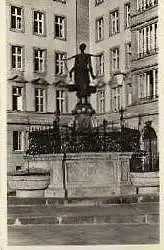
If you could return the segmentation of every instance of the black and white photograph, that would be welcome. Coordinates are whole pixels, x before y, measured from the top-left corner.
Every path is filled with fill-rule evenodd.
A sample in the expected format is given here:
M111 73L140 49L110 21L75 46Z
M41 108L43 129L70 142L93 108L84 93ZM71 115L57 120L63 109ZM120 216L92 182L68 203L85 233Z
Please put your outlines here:
M6 61L6 156L6 171L7 243L9 247L16 246L54 246L151 245L160 244L160 214L159 131L159 0L6 0L5 4Z

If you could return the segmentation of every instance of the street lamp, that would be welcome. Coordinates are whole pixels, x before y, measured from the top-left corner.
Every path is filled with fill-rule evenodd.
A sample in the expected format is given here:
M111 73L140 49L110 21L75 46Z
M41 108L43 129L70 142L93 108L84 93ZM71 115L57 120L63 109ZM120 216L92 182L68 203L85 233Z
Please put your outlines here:
M124 133L123 131L124 127L124 111L125 111L121 105L121 109L119 110L120 116L120 121L121 133L120 137L121 151L124 151L125 150L124 145L124 137L123 139Z

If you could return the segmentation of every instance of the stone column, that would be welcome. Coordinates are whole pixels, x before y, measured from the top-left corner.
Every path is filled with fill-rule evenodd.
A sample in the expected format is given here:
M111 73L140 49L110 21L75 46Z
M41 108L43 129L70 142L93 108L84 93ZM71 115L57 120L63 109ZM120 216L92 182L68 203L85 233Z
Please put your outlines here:
M141 32L139 31L137 32L138 38L138 47L137 45L138 51L138 56L140 54L141 50Z
M156 25L152 24L152 28L151 37L151 46L152 50L155 50L155 26Z
M140 75L135 76L137 77L137 86L138 86L137 90L138 98L141 98L141 86L140 79Z
M146 74L146 97L149 97L150 95L150 75L148 74Z
M146 87L146 73L144 73L143 76L143 97L146 97L147 92Z
M153 69L153 97L157 96L156 95L156 83L157 85L156 80L156 69Z
M148 28L148 50L150 53L151 45L151 43L150 45L151 41L151 36L150 25Z
M65 194L63 184L63 175L62 162L63 156L62 154L58 154L60 155L51 156L50 163L50 184L48 188L48 189L45 190L45 197L49 197L64 198L65 196Z
M143 34L144 48L144 53L146 53L146 42L147 44L146 37L146 28L144 28L143 30Z

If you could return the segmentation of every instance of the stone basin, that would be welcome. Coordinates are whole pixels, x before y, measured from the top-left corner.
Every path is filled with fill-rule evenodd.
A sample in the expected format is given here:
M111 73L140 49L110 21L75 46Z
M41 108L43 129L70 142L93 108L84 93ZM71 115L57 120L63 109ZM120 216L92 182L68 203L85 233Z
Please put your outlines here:
M34 175L30 174L32 175L18 175L8 176L8 185L10 190L16 191L16 196L19 197L43 197L44 195L44 191L48 186L50 181L50 177L47 173L47 175Z

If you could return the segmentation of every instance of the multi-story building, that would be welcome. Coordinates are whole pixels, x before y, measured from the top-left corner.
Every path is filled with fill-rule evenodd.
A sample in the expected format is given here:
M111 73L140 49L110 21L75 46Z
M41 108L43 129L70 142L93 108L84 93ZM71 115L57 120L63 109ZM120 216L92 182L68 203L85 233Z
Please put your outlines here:
M158 74L158 0L145 1L133 0L131 2L131 23L132 45L132 52L131 71L133 94L133 105L137 113L141 115L141 128L143 128L145 121L152 120L152 126L158 135Z
M144 129L146 121L151 121L152 131L156 141L158 132L158 0L152 0L108 1L100 1L90 1L90 51L93 53L98 53L102 55L95 63L97 68L98 85L97 96L93 96L94 102L94 106L97 111L100 120L105 119L108 121L118 121L119 117L119 110L123 107L125 121L132 127L139 128L141 133L144 133Z
M79 44L83 42L87 43L88 50L93 54L99 54L100 58L92 59L94 72L98 78L93 82L97 85L97 93L91 96L90 100L96 112L97 123L101 123L105 120L119 124L120 109L124 109L124 118L128 125L134 128L138 128L144 134L145 122L150 121L156 146L158 131L158 42L157 36L158 18L157 0L92 0L52 1L39 0L34 2L25 0L7 0L8 48L8 162L9 170L13 171L23 165L23 152L27 146L29 125L40 126L53 121L55 117L55 111L59 108L61 115L61 122L69 123L72 118L71 113L76 102L75 93L69 93L66 88L68 68L72 67L72 61L66 66L63 62L63 58L77 53Z
M8 133L8 171L14 171L23 165L23 155L28 143L28 136L29 126L38 126L52 123L55 118L55 111L60 108L60 113L65 115L64 117L66 121L70 119L71 110L74 108L76 101L75 93L69 93L66 88L67 76L67 65L63 62L63 58L77 53L77 46L81 41L88 43L89 39L88 20L88 1L81 1L53 0L49 1L41 0L34 1L24 0L6 0L7 24L7 30L8 52L7 57L8 61L7 76L8 80L7 85L7 111ZM69 62L68 68L72 67L73 62ZM86 20L81 20L84 15Z
M131 114L140 116L140 121L141 141L146 139L147 143L144 148L148 149L153 158L158 158L158 123L158 87L159 83L158 76L158 0L141 1L139 0L131 0L131 23L132 45L132 53L131 70L131 74L133 94L132 96L133 100L133 108L130 109ZM156 167L152 163L152 168ZM146 122L147 126L144 126ZM151 127L148 125L151 124Z
M95 62L96 71L98 88L97 94L93 98L94 107L98 114L105 114L105 117L112 113L115 114L121 107L125 108L127 106L127 102L130 102L130 94L127 99L126 90L128 82L129 81L125 81L125 75L128 76L130 71L131 43L130 20L130 1L125 0L121 1L118 0L114 1L107 1L90 1L90 50L92 53L101 55Z

